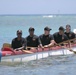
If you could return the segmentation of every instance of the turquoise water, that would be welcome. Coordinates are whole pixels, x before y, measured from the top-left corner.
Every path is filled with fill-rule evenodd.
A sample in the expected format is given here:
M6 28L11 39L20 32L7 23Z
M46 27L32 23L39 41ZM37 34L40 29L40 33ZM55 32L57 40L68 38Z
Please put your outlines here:
M19 28L20 29L23 31L23 37L26 37L28 34L28 28L31 26L35 28L35 34L40 35L41 33L42 35L44 31L44 27L47 26L51 27L52 29L51 34L53 34L53 33L58 31L59 26L64 26L64 28L66 24L70 24L72 28L72 30L76 28L76 15L21 15L23 16L19 15L12 15L14 16L8 15L10 16L0 16L0 48L1 48L3 43L8 42L6 43L11 43L12 40L15 36L16 38L16 32ZM76 55L65 55L67 56L62 56L48 57L48 58L36 61L32 61L27 63L17 64L14 66L3 65L0 64L0 75L7 75L5 74L10 75L48 75L46 74L51 75L74 75L76 74L75 70L76 72Z
M52 28L51 34L53 34L53 33L58 31L59 26L64 26L64 28L66 24L70 24L72 27L72 31L75 27L76 29L76 15L24 15L20 16L22 15L16 15L18 16L14 15L10 16L12 15L6 16L5 14L4 16L0 16L0 48L1 48L3 43L8 42L6 43L11 43L11 41L15 36L16 38L16 32L19 28L20 29L23 31L23 37L26 37L28 34L28 28L31 26L35 28L35 34L39 35L42 34L43 34L44 30L43 30L45 26L48 26Z

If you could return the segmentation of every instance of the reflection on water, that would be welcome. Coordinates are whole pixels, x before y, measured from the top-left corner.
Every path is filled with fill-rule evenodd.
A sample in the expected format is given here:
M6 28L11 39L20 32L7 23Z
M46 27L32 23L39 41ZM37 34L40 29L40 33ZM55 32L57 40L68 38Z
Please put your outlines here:
M50 56L47 58L45 58L38 60L31 61L23 63L0 63L0 75L7 75L5 74L10 75L43 75L41 74L45 75L49 74L50 75L75 75L76 67L76 55L69 55L65 56Z

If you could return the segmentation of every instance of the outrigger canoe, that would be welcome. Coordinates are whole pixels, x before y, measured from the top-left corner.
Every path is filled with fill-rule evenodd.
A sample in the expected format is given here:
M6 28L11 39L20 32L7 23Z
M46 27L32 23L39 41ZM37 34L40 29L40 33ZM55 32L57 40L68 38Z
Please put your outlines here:
M43 48L45 49L40 48L36 48L29 50L21 50L17 51L13 50L13 51L9 48L4 48L0 53L0 61L3 62L24 62L32 60L36 60L50 56L61 55L66 55L73 54L75 53L67 48L63 48L60 46L53 46L55 47L47 48ZM76 51L76 44L73 44L71 48L72 48L72 50Z

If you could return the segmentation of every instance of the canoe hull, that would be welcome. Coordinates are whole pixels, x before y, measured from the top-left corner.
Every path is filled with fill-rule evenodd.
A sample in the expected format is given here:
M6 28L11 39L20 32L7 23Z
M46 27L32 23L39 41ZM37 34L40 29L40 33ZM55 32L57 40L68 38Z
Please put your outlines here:
M39 52L27 54L16 55L12 55L4 56L1 58L1 62L25 62L33 60L37 60L43 58L50 56L61 55L65 55L74 54L74 53L66 49L60 49L58 50L52 50ZM76 48L74 47L73 48L74 51Z

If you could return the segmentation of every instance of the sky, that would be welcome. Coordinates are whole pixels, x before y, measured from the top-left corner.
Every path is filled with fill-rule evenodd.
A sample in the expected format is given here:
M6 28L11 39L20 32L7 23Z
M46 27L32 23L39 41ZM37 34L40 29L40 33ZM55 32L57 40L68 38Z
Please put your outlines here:
M0 12L1 16L3 14L76 14L76 0L0 0Z

